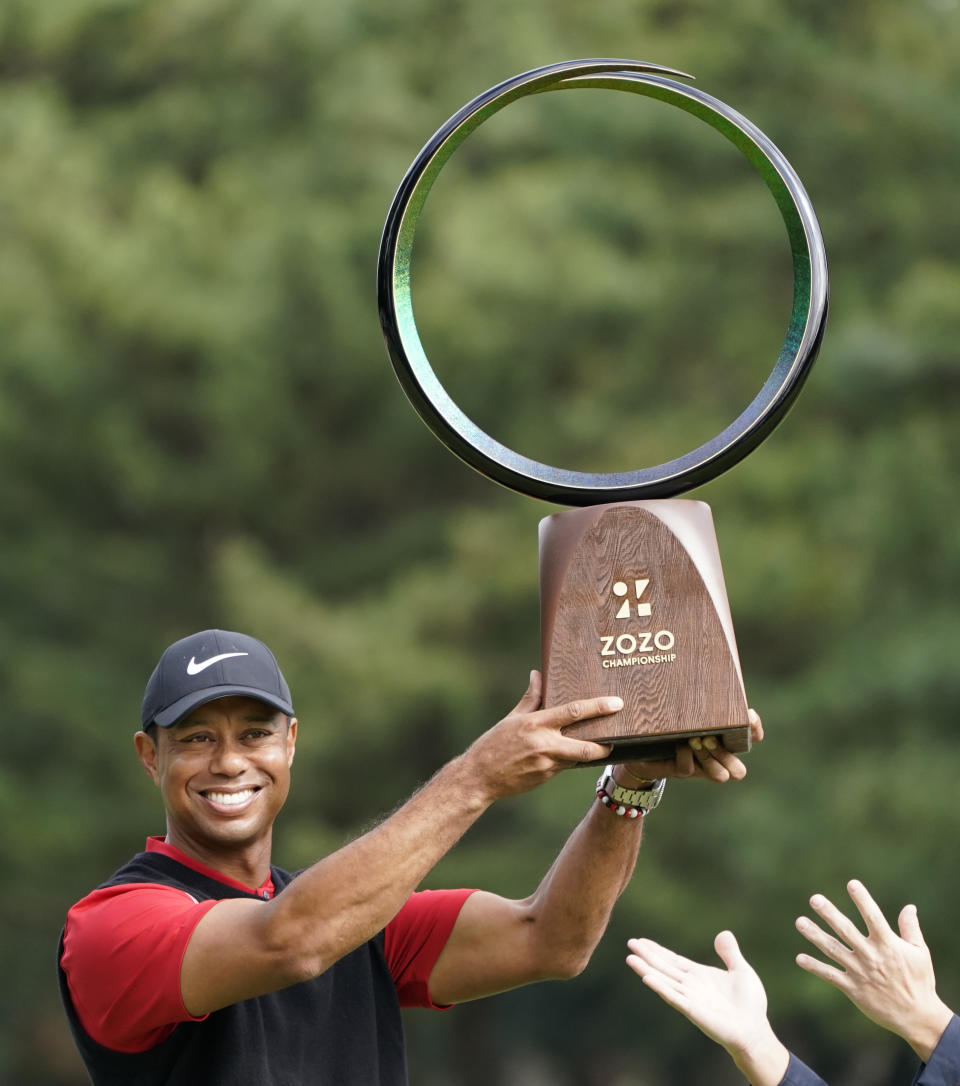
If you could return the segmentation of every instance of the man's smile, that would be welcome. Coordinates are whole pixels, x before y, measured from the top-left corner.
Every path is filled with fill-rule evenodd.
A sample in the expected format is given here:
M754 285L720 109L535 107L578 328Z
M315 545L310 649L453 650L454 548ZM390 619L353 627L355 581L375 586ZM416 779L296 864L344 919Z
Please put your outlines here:
M229 791L214 788L201 790L200 795L213 806L233 810L239 809L250 803L259 791L260 787L247 787L239 790Z

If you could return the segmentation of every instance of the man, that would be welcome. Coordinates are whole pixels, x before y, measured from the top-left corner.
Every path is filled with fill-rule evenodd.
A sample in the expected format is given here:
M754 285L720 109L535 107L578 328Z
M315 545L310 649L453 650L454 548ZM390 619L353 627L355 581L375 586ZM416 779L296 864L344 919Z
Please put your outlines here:
M960 1021L937 995L932 960L921 931L915 906L905 905L898 917L899 936L889 925L871 895L859 880L850 880L847 889L867 928L866 936L824 895L813 894L809 904L837 936L831 935L805 916L795 923L801 934L842 968L838 969L804 953L795 958L800 967L840 989L870 1020L904 1038L922 1061L912 1086L958 1086L960 1082ZM697 1025L708 1037L722 1045L753 1086L825 1086L824 1081L784 1047L773 1031L767 1017L767 999L761 980L743 956L731 931L719 933L714 945L727 970L701 965L645 939L630 939L627 963L653 991Z
M182 639L165 650L147 685L135 750L163 797L168 831L69 911L61 944L60 987L77 1044L95 1083L147 1086L395 1085L407 1082L399 1005L443 1007L538 980L573 976L583 970L634 867L644 813L658 803L665 775L730 780L746 774L742 762L709 740L680 750L674 763L638 763L606 770L598 797L532 896L519 901L471 890L414 892L433 866L494 801L535 788L564 769L606 757L609 747L565 737L561 728L575 720L615 713L623 707L619 698L592 698L541 711L537 672L517 708L443 768L388 819L294 877L271 865L272 825L287 796L298 728L287 684L268 646L247 635L211 629ZM388 781L370 768L352 782L356 810L373 812L390 802ZM752 713L753 735L763 738L759 719Z

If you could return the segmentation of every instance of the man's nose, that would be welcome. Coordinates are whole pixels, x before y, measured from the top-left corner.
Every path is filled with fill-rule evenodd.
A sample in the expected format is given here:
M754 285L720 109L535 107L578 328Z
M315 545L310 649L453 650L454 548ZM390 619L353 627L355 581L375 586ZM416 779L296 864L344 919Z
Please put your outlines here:
M218 774L228 776L237 776L245 770L247 763L245 753L239 745L231 740L227 739L217 743L210 766L211 771Z

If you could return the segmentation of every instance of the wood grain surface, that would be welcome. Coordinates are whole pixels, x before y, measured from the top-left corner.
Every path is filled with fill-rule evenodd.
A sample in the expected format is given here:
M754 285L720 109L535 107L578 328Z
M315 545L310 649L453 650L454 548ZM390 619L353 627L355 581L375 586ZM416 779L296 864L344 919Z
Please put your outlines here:
M619 694L626 708L614 717L586 721L568 728L566 733L616 745L614 761L634 757L672 757L675 741L693 736L718 735L729 750L740 752L750 749L747 706L731 628L726 632L714 602L719 597L726 602L717 554L714 573L708 565L705 572L721 582L709 586L677 536L652 509L673 506L666 512L687 514L680 506L698 506L707 513L696 522L698 552L717 551L709 510L701 503L668 499L661 502L623 503L573 510L547 518L541 526L541 628L546 707L593 695Z

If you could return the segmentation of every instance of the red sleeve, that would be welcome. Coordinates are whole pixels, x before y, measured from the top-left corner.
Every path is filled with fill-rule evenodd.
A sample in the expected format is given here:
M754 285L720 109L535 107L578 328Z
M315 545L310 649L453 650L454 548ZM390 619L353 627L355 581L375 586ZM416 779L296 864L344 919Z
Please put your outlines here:
M197 903L187 892L159 884L127 884L94 891L71 908L67 916L61 964L66 975L71 997L81 1024L94 1041L112 1050L140 1053L164 1041L179 1022L195 1020L183 1006L180 985L180 967L187 944L199 920L218 902L214 899Z
M471 889L431 890L415 892L385 929L385 952L389 968L394 980L401 1006L443 1009L432 1002L429 991L428 982L433 968L450 935L464 902L475 891Z

